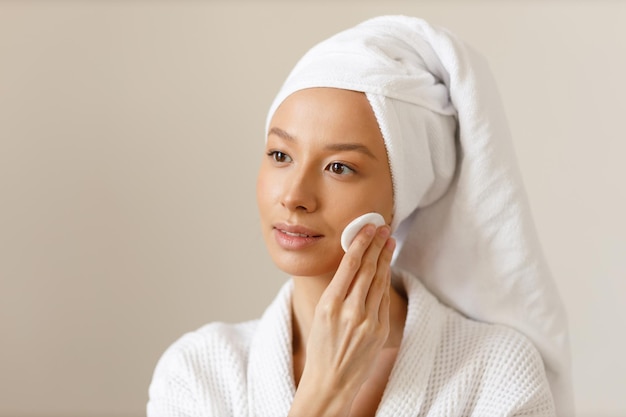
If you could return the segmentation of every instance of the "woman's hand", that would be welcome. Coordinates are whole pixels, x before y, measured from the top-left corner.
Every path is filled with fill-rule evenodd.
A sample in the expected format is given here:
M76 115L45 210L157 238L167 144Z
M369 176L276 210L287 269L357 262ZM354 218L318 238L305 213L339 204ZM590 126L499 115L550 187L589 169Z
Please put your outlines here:
M322 295L316 308L306 348L306 361L290 414L294 417L309 416L348 416L354 397L368 377L389 334L389 309L391 272L390 265L395 244L388 226L376 227L368 224L359 233L344 257L334 277Z

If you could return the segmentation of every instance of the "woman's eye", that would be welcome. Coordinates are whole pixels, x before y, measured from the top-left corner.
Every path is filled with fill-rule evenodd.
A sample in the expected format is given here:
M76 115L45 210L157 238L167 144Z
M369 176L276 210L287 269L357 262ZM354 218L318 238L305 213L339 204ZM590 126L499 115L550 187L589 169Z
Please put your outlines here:
M328 170L334 174L341 175L345 175L349 174L354 173L354 170L342 163L338 162L334 162L330 164L329 164L327 168Z
M270 151L267 155L271 156L274 161L278 163L286 163L291 162L291 158L286 154L282 152L278 151Z

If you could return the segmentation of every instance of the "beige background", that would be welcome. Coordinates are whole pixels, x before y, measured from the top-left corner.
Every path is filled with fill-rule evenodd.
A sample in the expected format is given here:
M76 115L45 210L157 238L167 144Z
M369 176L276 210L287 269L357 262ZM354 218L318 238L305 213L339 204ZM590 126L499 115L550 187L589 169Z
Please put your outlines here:
M620 416L626 414L625 315L626 244L625 143L626 6L624 2L417 1L339 2L90 1L0 1L0 416L143 416L152 369L163 350L180 335L212 320L236 321L257 317L285 279L267 257L258 227L254 193L256 169L261 156L265 113L278 87L297 58L315 42L373 15L391 13L419 15L456 32L488 56L500 85L539 233L570 316L579 416Z

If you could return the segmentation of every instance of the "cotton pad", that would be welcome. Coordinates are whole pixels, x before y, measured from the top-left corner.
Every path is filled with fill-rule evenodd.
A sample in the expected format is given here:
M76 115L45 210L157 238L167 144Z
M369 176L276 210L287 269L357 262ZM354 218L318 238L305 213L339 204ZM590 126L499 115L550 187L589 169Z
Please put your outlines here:
M374 212L370 212L360 216L355 219L348 224L345 228L342 234L341 239L341 246L346 253L350 245L360 230L367 224L374 224L377 228L386 224L386 223L382 215L378 213Z

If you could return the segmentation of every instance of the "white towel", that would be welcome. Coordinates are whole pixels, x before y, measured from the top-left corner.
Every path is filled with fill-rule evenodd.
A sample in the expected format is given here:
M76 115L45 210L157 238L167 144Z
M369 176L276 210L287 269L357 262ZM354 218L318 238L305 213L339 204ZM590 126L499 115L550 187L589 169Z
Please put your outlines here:
M387 148L394 185L394 219L392 225L399 243L393 265L414 273L442 301L470 317L481 321L508 325L525 334L536 346L543 358L559 416L573 416L573 403L567 321L561 301L542 253L531 216L497 87L483 58L449 32L416 18L401 16L383 16L366 21L315 46L296 65L270 108L268 123L279 104L292 92L311 87L333 87L365 92L376 115Z

